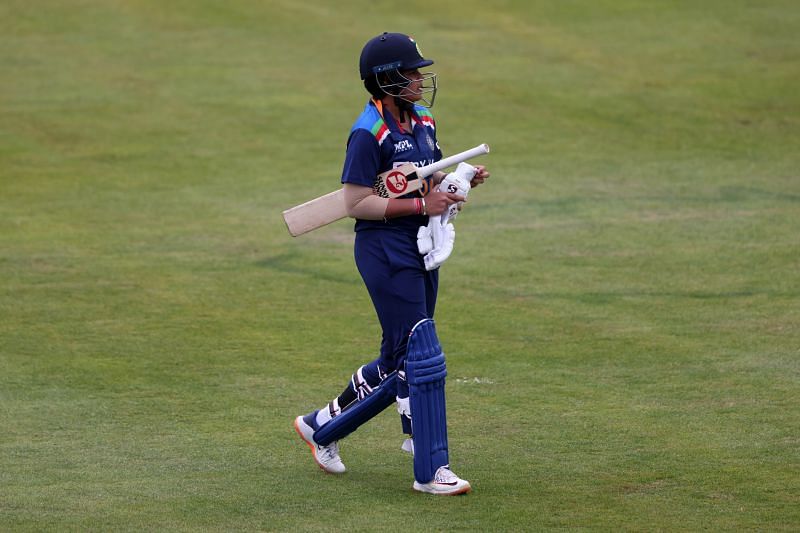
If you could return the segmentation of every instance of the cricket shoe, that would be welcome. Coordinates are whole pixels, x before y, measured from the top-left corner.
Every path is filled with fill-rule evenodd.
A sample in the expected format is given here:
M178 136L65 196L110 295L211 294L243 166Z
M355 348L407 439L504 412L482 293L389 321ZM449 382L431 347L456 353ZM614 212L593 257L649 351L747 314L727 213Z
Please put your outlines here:
M294 427L297 433L310 448L314 459L320 468L326 472L333 474L340 474L345 473L346 469L339 456L338 441L335 441L326 446L320 446L313 440L314 428L305 420L303 416L298 416L294 422ZM315 416L314 412L310 416Z
M414 490L439 495L456 495L469 493L471 490L471 486L469 482L460 478L450 470L449 465L439 467L432 481L423 484L415 481L413 485Z

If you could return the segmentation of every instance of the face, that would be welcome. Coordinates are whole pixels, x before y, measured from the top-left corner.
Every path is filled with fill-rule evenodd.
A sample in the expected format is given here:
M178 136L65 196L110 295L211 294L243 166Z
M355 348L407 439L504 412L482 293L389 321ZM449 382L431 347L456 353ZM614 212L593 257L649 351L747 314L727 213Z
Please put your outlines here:
M379 87L388 95L395 96L414 104L418 103L425 107L431 107L435 98L436 90L436 74L431 72L422 73L417 69L410 69L399 71L390 71L381 77L377 78Z
M403 90L400 94L401 97L415 102L420 100L422 96L420 90L422 85L422 81L423 76L418 69L402 71L399 74L412 81Z

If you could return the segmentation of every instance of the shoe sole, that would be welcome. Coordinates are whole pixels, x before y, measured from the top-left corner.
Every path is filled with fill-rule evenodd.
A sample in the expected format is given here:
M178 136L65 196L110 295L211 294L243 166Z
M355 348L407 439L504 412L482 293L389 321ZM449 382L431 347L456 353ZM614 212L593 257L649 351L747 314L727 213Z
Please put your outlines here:
M315 462L321 470L328 474L336 475L341 474L338 472L334 472L327 470L323 464L321 464L317 457L317 453L316 446L313 442L307 439L299 425L302 421L302 416L298 416L294 421L293 425L296 432L300 437L309 447L312 453Z
M419 484L416 481L413 486L413 489L420 492L428 494L447 496L453 496L466 494L471 492L471 485L467 484L467 485L459 489L450 492L430 490L426 490Z

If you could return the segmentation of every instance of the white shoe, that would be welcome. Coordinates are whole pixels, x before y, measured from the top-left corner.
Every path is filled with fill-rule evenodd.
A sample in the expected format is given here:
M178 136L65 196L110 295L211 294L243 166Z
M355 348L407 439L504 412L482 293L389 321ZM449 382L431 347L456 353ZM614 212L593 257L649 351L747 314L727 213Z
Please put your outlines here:
M439 495L452 495L465 494L471 492L471 486L469 482L460 478L450 470L449 465L439 467L432 481L422 484L415 481L413 485L414 490Z
M401 450L410 454L413 456L414 454L414 450L413 439L411 438L406 438L401 446Z
M326 472L334 474L339 474L344 473L346 469L339 456L338 441L335 441L326 446L319 446L313 439L314 429L304 421L302 416L298 416L294 422L294 428L298 434L311 449L314 459L318 466Z

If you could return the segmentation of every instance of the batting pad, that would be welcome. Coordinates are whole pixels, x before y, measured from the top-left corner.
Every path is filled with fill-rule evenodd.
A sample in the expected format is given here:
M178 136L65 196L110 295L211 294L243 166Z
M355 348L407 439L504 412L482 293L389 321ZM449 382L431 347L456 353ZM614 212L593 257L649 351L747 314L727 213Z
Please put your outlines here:
M424 319L416 324L411 332L408 345L406 363L406 375L409 386L414 449L414 476L418 483L429 483L433 478L438 468L449 464L445 396L445 383L446 369L445 358L437 337L433 319Z
M396 394L396 373L392 373L382 381L378 387L373 389L372 393L361 400L352 403L340 414L319 428L313 435L313 439L319 446L326 446L332 442L339 440L347 436L363 424L384 410L395 402Z

